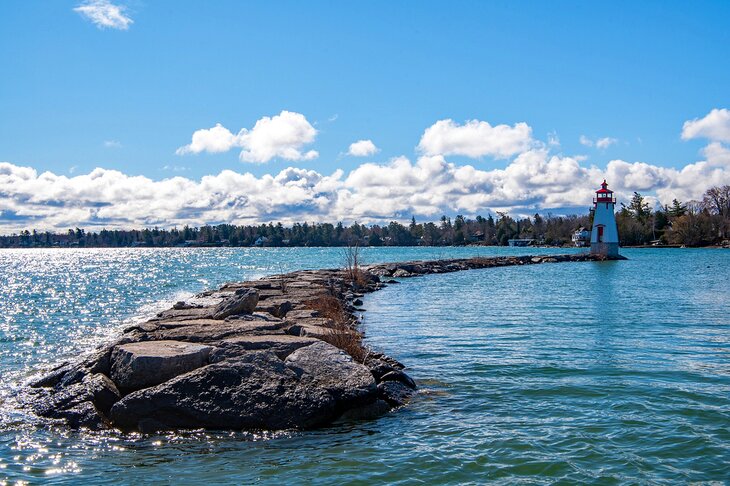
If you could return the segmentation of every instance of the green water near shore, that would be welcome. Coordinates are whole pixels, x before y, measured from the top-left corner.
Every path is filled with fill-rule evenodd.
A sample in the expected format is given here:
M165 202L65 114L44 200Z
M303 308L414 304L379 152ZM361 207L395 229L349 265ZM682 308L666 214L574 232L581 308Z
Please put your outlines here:
M363 325L369 344L405 362L422 390L410 406L375 421L343 423L319 431L264 434L192 432L154 436L69 432L35 424L12 404L21 382L47 365L72 356L115 335L126 322L148 315L191 293L232 281L295 269L340 266L341 249L128 249L120 250L0 250L0 477L10 482L99 483L283 483L451 483L654 482L727 481L730 470L730 250L624 250L630 261L552 264L487 269L409 279L366 297ZM525 249L484 248L366 249L366 262L495 254L525 254Z

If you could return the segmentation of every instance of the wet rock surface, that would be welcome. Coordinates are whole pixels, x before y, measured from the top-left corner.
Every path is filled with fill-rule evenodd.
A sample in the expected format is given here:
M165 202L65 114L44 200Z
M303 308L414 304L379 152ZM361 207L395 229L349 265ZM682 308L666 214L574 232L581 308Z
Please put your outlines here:
M20 400L36 414L76 428L100 429L109 427L146 432L159 430L201 428L234 430L306 428L323 426L339 419L370 419L407 403L416 391L416 383L403 371L404 365L390 357L364 347L356 313L364 295L384 288L391 279L501 266L599 260L588 254L439 260L382 264L360 267L357 274L339 269L309 270L271 276L256 281L229 283L217 290L208 290L157 315L154 319L128 327L117 340L75 362L61 364L27 385Z

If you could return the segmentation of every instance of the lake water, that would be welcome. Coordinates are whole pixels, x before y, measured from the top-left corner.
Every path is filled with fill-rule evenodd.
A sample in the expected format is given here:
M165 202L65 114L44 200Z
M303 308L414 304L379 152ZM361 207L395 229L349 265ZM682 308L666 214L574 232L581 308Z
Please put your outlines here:
M224 283L298 269L342 266L342 249L144 249L0 250L0 484L17 482L70 484L87 483L161 484L224 483L456 483L649 482L728 481L730 471L730 251L683 249L623 250L629 261L550 264L487 269L409 279L366 297L363 327L370 345L403 361L422 391L407 408L370 422L346 422L318 431L257 434L195 431L150 436L80 432L49 428L16 408L14 398L23 382L37 372L116 336L127 323L149 316L186 296ZM366 263L424 258L567 252L563 250L489 248L364 248Z

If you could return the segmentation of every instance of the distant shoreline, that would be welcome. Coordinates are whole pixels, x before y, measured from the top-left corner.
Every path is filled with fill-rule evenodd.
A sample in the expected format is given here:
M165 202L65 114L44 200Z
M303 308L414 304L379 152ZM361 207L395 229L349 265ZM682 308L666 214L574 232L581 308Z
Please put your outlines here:
M0 245L0 249L77 249L81 248L88 249L125 249L138 248L143 249L158 248L176 248L180 249L193 248L348 248L348 245L317 245L313 246L303 245L250 245L246 246L225 244L199 244L177 245L152 245L136 244L138 245L114 246L88 245L20 245L4 246ZM493 245L471 243L463 245L363 245L359 248L474 248L478 247L495 248L555 249L580 249L588 251L588 247L583 247L551 245L523 246ZM634 245L620 246L621 249L728 249L728 246L714 244L701 246L667 245Z

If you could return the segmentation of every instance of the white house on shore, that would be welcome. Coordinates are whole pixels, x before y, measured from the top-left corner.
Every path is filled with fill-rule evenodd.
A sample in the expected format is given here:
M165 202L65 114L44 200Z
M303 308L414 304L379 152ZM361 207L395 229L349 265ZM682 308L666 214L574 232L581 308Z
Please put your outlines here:
M573 243L577 247L584 247L589 246L591 237L591 231L581 226L573 233L572 238Z
M591 247L590 254L602 255L610 257L615 257L619 255L619 243L617 227L615 219L615 206L616 200L613 195L612 191L608 189L605 178L600 188L596 193L596 197L593 202L594 206L593 226L590 239Z

